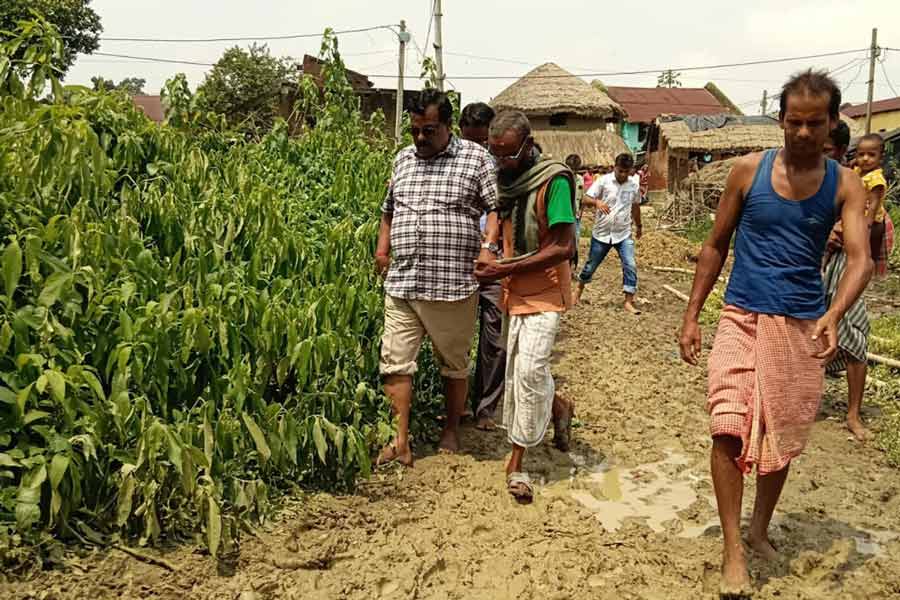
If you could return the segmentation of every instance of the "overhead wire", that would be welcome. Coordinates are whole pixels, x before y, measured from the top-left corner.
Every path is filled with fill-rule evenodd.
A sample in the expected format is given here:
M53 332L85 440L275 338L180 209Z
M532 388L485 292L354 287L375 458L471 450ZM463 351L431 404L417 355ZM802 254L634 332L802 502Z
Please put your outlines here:
M203 38L156 38L100 36L100 42L106 42L164 43L205 43L251 41L269 41L299 39L320 37L324 36L324 32L295 34L252 36ZM332 35L339 35L365 32L386 29L392 30L393 25L379 25L367 27L332 31Z
M432 0L431 4L430 15L428 21L428 26L425 41L426 54L427 52L432 30L432 27L434 20L436 5L436 0Z
M880 64L886 82L894 95L895 96L900 96L895 89L890 79L885 66L886 56L887 51L885 53L885 57L878 60Z
M660 72L669 70L681 72L685 71L706 70L779 63L837 56L861 52L866 49L853 49L840 51L800 56L771 59L763 59L739 62L710 65L669 68L669 67L627 71L596 72L573 74L577 77L602 77L625 75L656 74ZM470 75L468 76L455 76L456 80L493 80L520 79L524 76L512 75ZM549 74L545 75L525 75L530 79L549 79L568 78L572 74Z

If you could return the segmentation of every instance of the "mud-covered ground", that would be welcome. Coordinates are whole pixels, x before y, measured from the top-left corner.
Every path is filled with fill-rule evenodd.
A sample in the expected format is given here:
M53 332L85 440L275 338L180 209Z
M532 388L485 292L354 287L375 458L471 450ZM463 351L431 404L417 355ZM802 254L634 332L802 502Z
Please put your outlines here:
M687 293L691 276L650 270L650 265L693 267L681 257L660 256L666 244L652 238L638 249L643 314L635 318L620 310L620 270L613 252L578 307L566 316L554 368L562 391L576 401L578 424L571 453L562 455L547 443L526 456L526 467L540 482L534 504L520 507L506 493L503 469L508 447L503 432L482 433L466 426L463 438L465 453L455 456L436 455L431 448L419 447L414 469L382 471L349 498L320 495L290 501L272 526L243 540L239 556L217 563L190 546L163 553L175 572L112 550L70 559L66 570L47 571L32 581L0 586L0 598L317 599L507 599L555 599L574 598L672 600L713 598L718 587L719 533L708 471L709 440L704 406L705 372L680 363L674 342L684 304L660 286L667 284ZM784 559L775 563L750 562L759 598L814 599L835 598L870 599L900 597L900 473L888 467L879 451L851 440L842 423L845 387L833 379L807 451L794 465L770 534ZM744 509L748 513L755 488L749 478ZM879 424L877 412L865 413L875 429Z

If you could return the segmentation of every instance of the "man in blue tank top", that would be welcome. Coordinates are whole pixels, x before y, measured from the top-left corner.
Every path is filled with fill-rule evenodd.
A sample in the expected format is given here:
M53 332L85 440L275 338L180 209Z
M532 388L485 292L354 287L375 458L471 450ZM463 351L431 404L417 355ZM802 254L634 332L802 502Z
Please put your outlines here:
M790 461L802 452L819 408L824 384L824 366L837 350L838 321L864 290L872 272L865 212L866 195L859 176L822 155L825 141L839 118L840 90L828 75L809 70L792 77L782 88L779 119L784 133L784 148L745 156L734 165L719 204L714 227L701 252L680 338L681 356L688 364L697 365L702 348L698 316L723 267L734 235L735 260L709 362L708 405L713 441L711 468L724 540L721 595L728 597L749 595L752 591L740 530L743 476L757 466L757 492L746 544L767 559L778 556L768 537L768 525L786 479ZM847 268L832 302L827 311L820 267L830 229L838 215L843 221Z

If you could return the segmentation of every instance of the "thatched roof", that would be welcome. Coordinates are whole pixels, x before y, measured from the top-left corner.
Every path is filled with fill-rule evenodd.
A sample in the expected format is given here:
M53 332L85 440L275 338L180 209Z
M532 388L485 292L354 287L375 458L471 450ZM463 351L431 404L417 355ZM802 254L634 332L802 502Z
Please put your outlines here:
M784 134L778 124L733 124L722 127L692 132L684 121L676 120L660 123L660 136L666 139L670 149L699 152L723 151L728 152L750 152L783 146Z
M519 110L529 116L548 116L560 113L566 113L589 118L606 118L624 115L623 109L606 94L553 63L546 63L529 72L495 97L491 104L496 111L509 110Z
M567 131L563 129L535 130L533 134L537 142L542 148L544 156L551 157L563 161L569 154L578 154L582 159L582 163L586 166L613 166L616 155L629 152L629 148L621 137L614 133L600 129L584 131Z

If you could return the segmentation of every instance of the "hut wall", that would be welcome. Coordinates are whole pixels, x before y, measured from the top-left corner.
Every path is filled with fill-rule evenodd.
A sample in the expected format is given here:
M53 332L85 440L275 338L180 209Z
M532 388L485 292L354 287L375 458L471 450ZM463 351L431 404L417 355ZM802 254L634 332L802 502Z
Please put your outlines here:
M549 116L537 116L533 117L529 116L529 120L532 126L532 131L588 131L598 129L606 129L607 125L606 120L602 118L585 118L570 114L564 126L551 126Z
M688 176L690 172L689 167L689 158L679 153L670 153L668 158L667 189L670 191L675 191L679 183Z
M660 143L656 150L649 153L648 161L649 169L649 189L652 191L664 191L668 189L668 145L664 140L660 140Z

